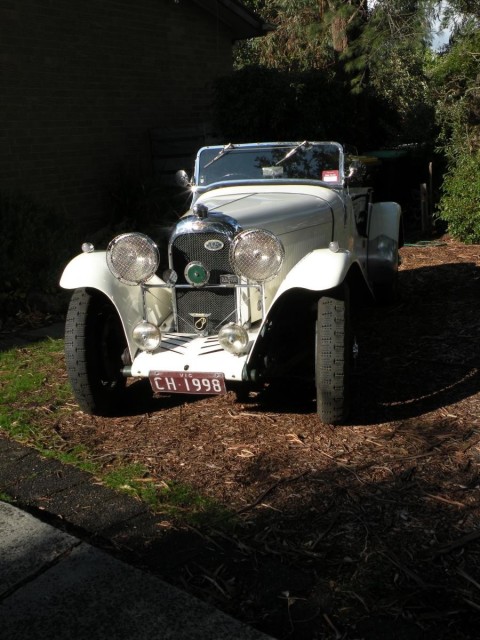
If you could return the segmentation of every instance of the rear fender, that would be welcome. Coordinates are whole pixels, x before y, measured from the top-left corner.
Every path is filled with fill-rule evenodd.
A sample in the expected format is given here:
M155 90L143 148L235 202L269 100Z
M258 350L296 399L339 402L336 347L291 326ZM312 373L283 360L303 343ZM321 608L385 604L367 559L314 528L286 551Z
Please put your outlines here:
M394 202L382 202L373 204L370 212L368 234L368 276L373 285L390 283L396 276L398 268L398 250L401 245L401 206Z
M124 284L114 277L108 268L106 260L106 252L83 253L75 257L66 265L60 280L60 286L65 289L90 288L100 291L108 297L117 310L124 329L132 359L137 349L131 338L134 326L143 319L143 310L142 289L139 285L132 286ZM154 288L146 291L146 308L148 312L148 320L159 327L172 313L171 295L168 289ZM152 284L163 284L162 280L155 275L147 283Z

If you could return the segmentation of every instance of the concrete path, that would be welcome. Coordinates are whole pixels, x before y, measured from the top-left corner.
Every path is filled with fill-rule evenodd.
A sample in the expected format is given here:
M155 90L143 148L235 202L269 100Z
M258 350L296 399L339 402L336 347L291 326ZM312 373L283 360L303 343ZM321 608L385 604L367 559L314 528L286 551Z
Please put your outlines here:
M123 562L5 502L0 502L0 637L4 640L67 640L124 640L179 640L183 639L196 640L268 640L266 636L248 627L153 576Z

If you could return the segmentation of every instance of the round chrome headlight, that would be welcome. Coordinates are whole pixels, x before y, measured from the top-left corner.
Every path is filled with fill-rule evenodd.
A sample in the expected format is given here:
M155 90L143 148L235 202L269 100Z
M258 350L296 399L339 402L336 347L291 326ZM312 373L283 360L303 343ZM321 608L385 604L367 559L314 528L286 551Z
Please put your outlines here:
M256 282L264 282L274 277L279 271L283 263L284 257L284 249L280 240L272 233L266 230L258 229L248 229L239 233L235 238L231 246L230 259L236 274Z
M146 321L142 321L134 327L132 335L133 340L137 347L143 351L154 351L159 345L161 341L161 333L158 327Z
M218 339L221 346L227 351L238 355L245 352L247 346L249 341L248 333L244 327L233 323L229 323L221 328L218 335Z
M159 264L159 251L157 245L148 236L138 233L126 233L118 236L111 241L106 251L107 263L112 274L118 279L128 285L137 285L146 281L154 275L158 268Z

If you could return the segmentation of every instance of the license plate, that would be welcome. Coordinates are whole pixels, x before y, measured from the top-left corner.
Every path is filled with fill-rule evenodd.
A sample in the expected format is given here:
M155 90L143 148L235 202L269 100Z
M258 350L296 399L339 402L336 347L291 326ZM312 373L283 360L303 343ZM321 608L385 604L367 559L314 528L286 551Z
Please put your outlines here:
M159 393L174 393L187 394L210 395L217 395L226 393L224 373L173 372L153 371L149 375L150 383L154 392Z

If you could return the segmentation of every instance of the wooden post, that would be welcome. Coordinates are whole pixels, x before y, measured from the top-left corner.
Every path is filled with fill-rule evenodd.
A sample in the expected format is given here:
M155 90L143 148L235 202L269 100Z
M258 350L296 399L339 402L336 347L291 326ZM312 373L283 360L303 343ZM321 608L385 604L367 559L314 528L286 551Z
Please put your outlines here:
M420 185L420 199L421 221L421 228L422 232L427 232L429 229L429 212L428 195L427 186L425 182Z

